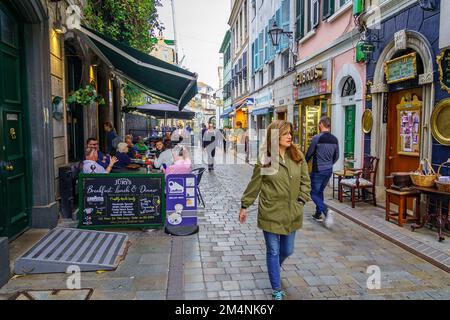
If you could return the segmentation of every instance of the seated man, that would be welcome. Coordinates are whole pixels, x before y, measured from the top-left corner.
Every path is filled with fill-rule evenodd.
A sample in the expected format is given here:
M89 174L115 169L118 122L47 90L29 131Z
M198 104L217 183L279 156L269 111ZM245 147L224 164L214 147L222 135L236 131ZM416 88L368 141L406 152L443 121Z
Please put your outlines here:
M156 153L155 152L156 157L159 157L162 152L165 151L165 147L164 143L162 139L157 139L155 143Z
M125 136L125 142L128 146L128 153L127 153L130 158L134 158L138 151L136 147L133 143L133 136L130 134Z
M130 164L131 164L131 158L128 156L129 148L127 144L128 143L122 142L118 144L117 151L115 155L118 160L118 161L115 166L118 168L123 168Z
M109 173L112 169L115 163L118 161L116 157L111 157L109 164L106 169L101 165L98 162L98 153L96 149L92 148L87 148L85 152L85 159L87 159L83 161L83 173Z
M96 150L98 154L98 158L97 163L103 167L105 170L109 165L110 161L110 157L109 155L105 155L100 151L99 150L99 144L97 139L92 137L90 138L88 138L86 144L87 144L87 148L91 148Z

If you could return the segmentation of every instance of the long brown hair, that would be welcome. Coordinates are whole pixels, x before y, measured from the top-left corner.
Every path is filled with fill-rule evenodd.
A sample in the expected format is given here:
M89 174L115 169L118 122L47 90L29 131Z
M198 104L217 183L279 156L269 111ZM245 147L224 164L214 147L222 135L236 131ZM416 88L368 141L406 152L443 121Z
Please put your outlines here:
M289 132L293 133L293 123L283 120L275 120L269 125L267 129L266 140L264 144L263 143L263 148L264 156L270 159L271 155L272 139L272 130L278 130L280 137L286 133ZM286 150L289 154L292 160L296 162L297 164L304 160L304 156L300 150L299 146L294 144L290 144L292 145ZM270 166L270 162L262 165L264 166Z

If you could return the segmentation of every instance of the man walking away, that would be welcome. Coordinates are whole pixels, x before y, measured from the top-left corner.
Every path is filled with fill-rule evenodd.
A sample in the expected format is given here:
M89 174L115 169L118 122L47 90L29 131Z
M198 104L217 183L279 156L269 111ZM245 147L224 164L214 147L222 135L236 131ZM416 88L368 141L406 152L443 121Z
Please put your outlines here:
M325 226L330 227L333 223L333 219L324 201L324 190L332 175L332 169L339 157L339 147L337 138L330 133L331 125L330 117L324 116L320 118L319 127L320 133L314 136L306 154L306 160L308 161L312 158L313 160L311 176L311 197L316 206L316 212L312 217L317 221L323 221L322 214L325 215Z

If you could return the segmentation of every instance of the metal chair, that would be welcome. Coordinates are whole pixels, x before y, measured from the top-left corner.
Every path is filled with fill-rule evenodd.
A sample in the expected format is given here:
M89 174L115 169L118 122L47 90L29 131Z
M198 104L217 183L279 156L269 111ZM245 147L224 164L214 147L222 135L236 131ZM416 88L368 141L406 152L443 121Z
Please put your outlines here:
M197 183L196 187L197 191L197 195L198 201L202 203L203 207L205 207L205 204L202 195L200 191L199 185L203 174L206 169L204 167L200 167L198 168L192 169L191 173L195 175L197 179Z

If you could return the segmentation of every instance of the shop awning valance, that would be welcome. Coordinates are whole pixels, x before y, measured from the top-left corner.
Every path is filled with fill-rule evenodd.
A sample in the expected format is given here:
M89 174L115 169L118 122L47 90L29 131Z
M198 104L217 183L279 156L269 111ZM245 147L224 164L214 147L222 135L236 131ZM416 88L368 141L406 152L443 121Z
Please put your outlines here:
M272 108L268 107L266 108L262 108L255 110L253 110L251 114L254 115L263 115L268 113L274 109Z
M106 62L117 74L158 97L177 106L181 111L197 93L197 74L193 73L161 60L135 49L84 26L76 31L80 36L86 40L88 44L102 60Z
M184 110L180 111L177 106L169 104L147 104L136 107L136 110L142 113L153 116L157 118L166 119L173 119L192 120L195 116L195 112Z
M220 118L224 118L229 116L228 115L235 109L232 107L233 106L229 107L223 110L223 111L220 116Z

